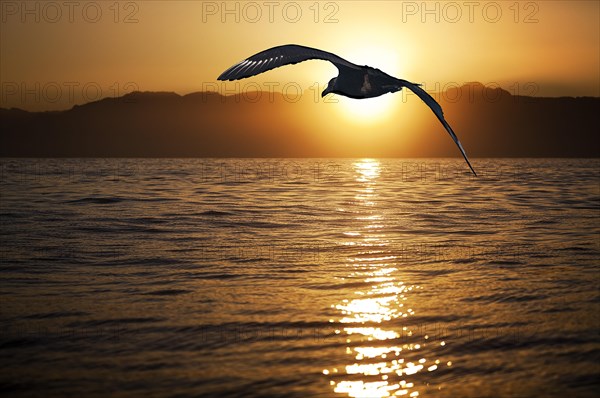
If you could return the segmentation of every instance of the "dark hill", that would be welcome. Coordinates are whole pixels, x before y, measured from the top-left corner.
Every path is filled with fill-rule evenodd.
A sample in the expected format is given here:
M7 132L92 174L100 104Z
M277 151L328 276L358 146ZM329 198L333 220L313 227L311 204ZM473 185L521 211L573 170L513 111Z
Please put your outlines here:
M299 101L290 101L280 93L249 93L225 97L215 93L199 92L183 96L167 92L134 92L118 98L107 98L59 112L28 112L17 109L0 109L0 156L9 157L140 157L234 157L395 156L402 157L459 156L458 152L434 117L429 115L428 123L417 132L419 145L408 146L398 145L397 138L403 129L392 123L384 127L391 131L385 142L370 146L368 139L358 145L349 141L326 145L323 140L335 126L344 131L355 126L335 121L329 125L320 124L319 120L336 118L336 114L330 114L331 104L315 103L309 93ZM476 82L444 92L440 101L447 117L471 157L600 157L599 123L600 97L572 97L550 98L515 96L499 88L488 88ZM430 114L428 108L419 105L418 112ZM406 117L399 111L399 118ZM368 124L359 128L369 129Z

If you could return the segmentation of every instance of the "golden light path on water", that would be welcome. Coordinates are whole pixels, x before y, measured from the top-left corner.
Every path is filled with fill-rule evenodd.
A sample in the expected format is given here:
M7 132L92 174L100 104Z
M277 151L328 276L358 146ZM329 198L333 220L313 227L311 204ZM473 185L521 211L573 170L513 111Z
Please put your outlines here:
M421 342L407 341L414 333L409 327L402 325L402 319L414 315L414 310L405 304L411 292L422 287L405 284L397 278L401 264L396 263L397 257L391 254L388 237L381 232L386 220L377 207L377 181L380 176L381 165L377 160L364 159L353 164L357 181L362 185L355 197L359 210L355 224L357 228L344 234L348 239L340 244L357 247L356 255L347 259L347 264L351 271L347 278L371 283L369 290L356 291L353 295L332 306L340 312L339 320L332 320L337 326L336 334L346 334L348 362L344 369L324 369L323 374L331 376L330 383L335 393L344 394L351 397L419 396L419 388L410 377L421 372L432 372L442 366L451 366L451 362L440 364L440 359L430 360L419 353L425 344L446 344L442 342L433 343L427 340L429 336L424 336Z

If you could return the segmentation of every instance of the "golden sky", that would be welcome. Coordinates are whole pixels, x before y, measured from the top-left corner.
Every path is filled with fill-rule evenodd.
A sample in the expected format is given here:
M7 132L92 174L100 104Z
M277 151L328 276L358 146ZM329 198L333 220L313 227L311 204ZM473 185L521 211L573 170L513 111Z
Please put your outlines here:
M1 107L16 107L33 110L63 109L101 97L121 95L134 89L145 91L174 91L181 94L215 88L229 92L253 88L282 90L286 83L292 82L307 91L317 83L320 90L337 71L330 63L314 61L275 70L239 84L215 85L217 76L232 64L268 47L292 43L316 47L333 52L353 62L374 66L398 77L425 84L426 90L435 91L449 84L479 81L485 84L499 84L513 93L547 96L599 96L600 1L463 1L452 2L394 1L311 1L290 2L268 1L245 2L197 1L126 1L116 4L112 1L81 2L1 1L0 55Z

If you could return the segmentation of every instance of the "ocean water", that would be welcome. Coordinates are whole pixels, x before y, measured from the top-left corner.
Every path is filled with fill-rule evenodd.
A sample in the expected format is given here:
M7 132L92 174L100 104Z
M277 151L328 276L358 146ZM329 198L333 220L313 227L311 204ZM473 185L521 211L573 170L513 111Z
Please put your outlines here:
M473 159L479 178L474 178L460 159L1 159L0 164L0 391L9 396L72 397L128 396L301 397L427 397L593 397L600 386L600 159Z

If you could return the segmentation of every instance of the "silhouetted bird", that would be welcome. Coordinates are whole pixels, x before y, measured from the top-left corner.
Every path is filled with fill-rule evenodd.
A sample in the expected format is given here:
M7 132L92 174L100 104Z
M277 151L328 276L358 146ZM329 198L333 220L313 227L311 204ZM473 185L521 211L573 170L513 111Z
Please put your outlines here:
M356 65L332 53L308 47L297 45L282 45L260 52L240 62L228 69L219 76L217 80L236 80L253 76L284 65L293 64L312 59L327 60L334 64L338 69L339 75L330 80L327 87L322 93L322 97L329 93L333 93L356 99L361 99L375 97L388 93L400 91L403 87L407 87L423 100L432 110L448 132L460 150L463 156L474 175L476 174L470 163L460 142L450 126L444 118L441 106L425 91L417 84L393 77L373 67Z

